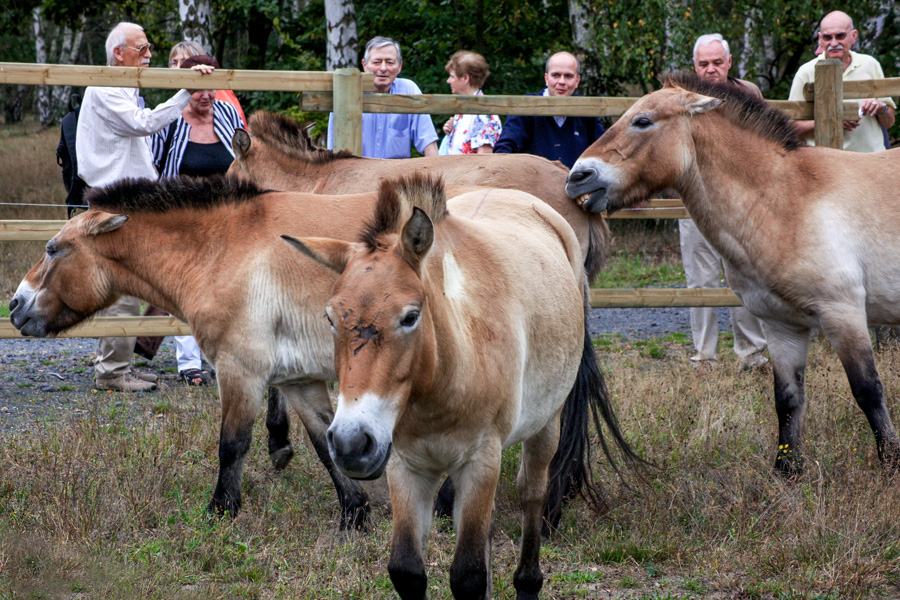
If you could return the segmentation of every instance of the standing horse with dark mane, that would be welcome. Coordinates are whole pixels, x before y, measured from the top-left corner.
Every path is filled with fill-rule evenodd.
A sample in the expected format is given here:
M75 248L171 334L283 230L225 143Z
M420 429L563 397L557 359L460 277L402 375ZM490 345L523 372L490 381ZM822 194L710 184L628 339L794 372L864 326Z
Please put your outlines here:
M536 598L542 584L539 556L543 512L553 456L569 455L556 466L573 472L592 491L586 452L588 415L610 414L584 320L581 259L576 238L564 219L536 197L514 190L480 190L447 199L441 184L421 176L383 183L375 213L357 243L325 238L287 238L297 249L340 274L325 312L335 334L335 367L339 382L338 408L327 435L329 450L338 468L352 478L376 478L387 468L394 524L388 571L402 599L425 599L428 587L422 545L431 527L431 503L444 472L452 478L458 490L453 514L458 543L449 575L454 598L491 598L491 520L503 449L522 443L522 458L517 480L523 516L520 562L513 578L518 598ZM607 421L621 447L628 449L613 422Z
M880 460L893 470L899 465L900 443L886 407L867 324L900 325L900 203L895 202L900 186L900 149L867 154L807 146L797 137L786 115L727 86L704 83L689 75L670 75L663 88L637 101L605 135L582 155L569 174L567 190L571 196L591 194L584 207L594 211L613 211L634 205L669 186L677 191L700 230L733 269L730 284L745 306L763 320L773 366L779 433L776 469L792 475L801 469L800 436L805 398L804 380L811 329L821 330L832 344L846 372L852 393L872 428Z

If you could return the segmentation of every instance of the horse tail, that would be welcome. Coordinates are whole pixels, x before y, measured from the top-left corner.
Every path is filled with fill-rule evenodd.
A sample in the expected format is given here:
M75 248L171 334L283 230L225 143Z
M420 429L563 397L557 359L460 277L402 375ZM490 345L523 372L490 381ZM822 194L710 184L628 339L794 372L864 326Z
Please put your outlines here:
M583 352L575 383L566 400L561 413L561 427L558 449L549 467L550 477L544 513L546 524L554 528L558 527L564 504L579 494L583 495L596 510L603 511L609 504L599 483L595 482L591 471L590 424L593 420L604 453L616 473L623 477L614 459L601 422L605 423L614 442L628 462L635 464L647 464L633 450L623 436L613 409L602 371L598 366L590 335L588 318L590 309L587 292L585 298L585 331Z

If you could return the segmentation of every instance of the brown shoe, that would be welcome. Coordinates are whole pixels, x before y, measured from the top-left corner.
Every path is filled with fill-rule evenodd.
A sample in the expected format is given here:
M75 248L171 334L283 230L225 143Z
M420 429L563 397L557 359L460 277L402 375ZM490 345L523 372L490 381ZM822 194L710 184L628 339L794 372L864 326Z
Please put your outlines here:
M98 389L105 390L111 390L127 392L133 392L154 391L158 388L155 383L144 381L136 377L131 371L117 377L105 378L95 378L95 384Z
M130 373L136 378L146 382L154 383L158 383L158 376L152 373L140 371L132 366Z

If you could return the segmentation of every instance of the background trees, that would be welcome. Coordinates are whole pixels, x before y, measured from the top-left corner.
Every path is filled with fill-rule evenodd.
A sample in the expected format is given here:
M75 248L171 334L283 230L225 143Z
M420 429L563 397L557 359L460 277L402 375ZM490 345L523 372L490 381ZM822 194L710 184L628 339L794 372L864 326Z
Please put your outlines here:
M692 42L701 33L720 32L731 42L735 75L757 82L768 98L785 98L796 67L813 57L813 32L820 17L834 6L822 0L453 0L159 0L126 0L114 6L97 0L13 0L9 10L0 11L0 61L103 64L103 40L111 25L122 19L142 23L157 48L153 65L164 66L171 45L186 38L202 41L225 68L321 70L356 64L366 40L377 34L400 39L404 50L404 74L416 80L425 93L449 93L443 66L454 50L471 49L486 55L493 72L485 87L487 93L518 94L542 88L543 64L550 52L562 49L576 52L584 59L582 91L589 94L638 95L657 87L657 75L669 69L690 67ZM860 32L863 51L878 57L888 76L900 76L900 7L891 0L860 0L850 9ZM33 111L46 126L64 113L69 89L37 90L15 86L0 86L0 101L6 121L20 119L23 111ZM296 98L289 93L241 93L249 109L296 107Z

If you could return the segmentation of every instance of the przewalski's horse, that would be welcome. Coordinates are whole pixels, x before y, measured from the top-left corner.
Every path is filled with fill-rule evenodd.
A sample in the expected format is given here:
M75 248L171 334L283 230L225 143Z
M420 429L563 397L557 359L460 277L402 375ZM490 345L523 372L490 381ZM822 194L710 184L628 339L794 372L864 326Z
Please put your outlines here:
M565 181L568 171L562 164L527 154L468 155L386 160L357 157L348 152L333 152L315 147L305 129L295 121L281 114L258 111L250 117L248 127L252 138L240 129L231 142L236 155L228 174L246 177L266 188L326 194L343 194L363 192L376 192L381 181L421 173L441 177L446 185L463 185L522 190L544 200L567 220L578 238L589 279L593 279L604 263L610 234L606 221L598 215L583 210L565 194Z
M335 333L335 359L339 382L338 408L326 438L337 468L354 478L376 477L387 468L393 514L393 541L388 568L392 582L402 599L425 598L428 591L422 544L431 527L431 503L443 473L449 473L457 489L454 511L457 545L450 573L451 590L456 598L490 598L490 520L504 448L522 442L522 460L517 481L523 512L522 547L514 584L520 598L535 598L543 583L539 562L542 514L548 486L548 468L557 450L572 449L561 467L585 473L586 423L600 411L623 449L628 450L617 429L594 360L593 350L583 319L582 263L576 238L563 218L533 196L514 190L481 190L446 200L442 186L425 176L383 183L375 215L358 243L322 238L286 239L307 255L341 273L325 311Z
M900 454L900 443L885 405L882 386L875 365L867 324L899 324L900 316L900 204L893 202L900 184L900 150L863 154L807 146L796 136L787 117L764 102L747 97L732 87L704 84L689 75L670 76L663 89L639 99L599 141L586 150L569 174L569 195L592 194L585 206L593 211L613 211L633 205L668 186L676 189L702 233L733 268L729 283L749 310L763 319L774 371L775 401L779 424L779 447L775 468L790 475L800 470L800 434L804 403L804 376L811 328L824 332L844 366L855 399L871 424L881 462L895 468Z
M276 385L299 415L322 462L332 476L341 506L341 529L363 526L368 510L367 497L360 485L335 471L324 437L333 415L326 382L335 379L332 335L321 314L336 278L333 272L297 254L278 237L286 231L299 235L355 236L373 209L376 194L331 197L285 192L264 192L251 183L219 178L125 182L89 192L91 209L67 222L60 232L48 242L46 254L24 278L11 303L11 323L27 336L48 336L69 329L124 294L140 297L187 321L205 354L217 368L222 408L218 482L209 507L235 515L241 505L242 464L250 444L252 427L267 386Z

